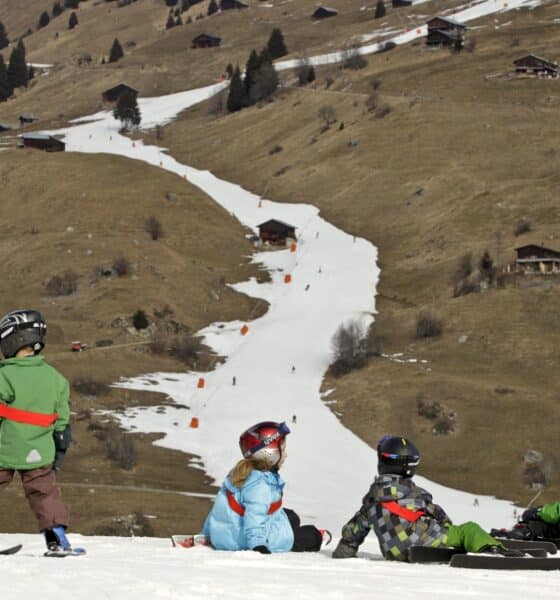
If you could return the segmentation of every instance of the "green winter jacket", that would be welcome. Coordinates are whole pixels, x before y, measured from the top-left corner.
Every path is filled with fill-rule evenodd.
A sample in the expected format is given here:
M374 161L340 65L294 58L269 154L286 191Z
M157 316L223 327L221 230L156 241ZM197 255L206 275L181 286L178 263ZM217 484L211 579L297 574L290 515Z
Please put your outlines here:
M56 421L50 425L42 426L18 422L9 417L0 418L0 467L18 470L27 470L39 468L53 463L55 454L53 431L63 431L68 426L70 414L68 381L53 367L46 363L42 355L7 359L0 362L0 403L14 409L49 415L58 414Z
M537 513L540 519L545 522L551 524L556 524L560 523L560 502L546 504L540 507Z

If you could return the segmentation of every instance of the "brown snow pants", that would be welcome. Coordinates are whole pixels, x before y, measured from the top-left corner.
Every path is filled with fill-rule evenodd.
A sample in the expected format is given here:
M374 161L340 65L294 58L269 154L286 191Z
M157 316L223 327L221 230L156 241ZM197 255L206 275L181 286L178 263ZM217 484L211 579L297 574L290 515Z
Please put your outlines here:
M56 482L56 476L52 466L48 465L44 467L30 470L17 470L21 478L25 494L30 507L37 519L40 531L59 525L68 526L69 513L67 508L62 501ZM12 469L0 469L0 492L10 484L16 471Z

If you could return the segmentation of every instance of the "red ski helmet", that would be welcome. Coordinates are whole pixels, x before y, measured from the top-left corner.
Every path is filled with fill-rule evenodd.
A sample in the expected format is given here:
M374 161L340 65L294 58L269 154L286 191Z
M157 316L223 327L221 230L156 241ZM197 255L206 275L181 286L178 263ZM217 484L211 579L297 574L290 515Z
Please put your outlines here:
M281 459L281 441L291 432L285 422L280 423L267 421L257 424L245 431L240 437L239 442L240 448L244 458L252 458L266 463L272 467L276 465Z

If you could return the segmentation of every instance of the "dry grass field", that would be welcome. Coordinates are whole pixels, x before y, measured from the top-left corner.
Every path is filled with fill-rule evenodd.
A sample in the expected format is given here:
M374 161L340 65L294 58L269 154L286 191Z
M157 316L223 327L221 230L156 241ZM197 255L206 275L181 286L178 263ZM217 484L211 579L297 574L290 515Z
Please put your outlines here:
M559 338L558 285L523 288L512 285L453 299L452 277L461 256L470 250L477 261L487 248L501 267L514 259L514 247L536 241L560 250L560 216L558 207L560 82L495 76L512 70L512 60L528 52L556 59L560 7L551 2L540 8L506 13L473 24L474 51L458 54L428 49L420 42L367 58L368 66L356 72L333 66L317 69L317 82L305 88L296 87L293 72L281 73L282 86L272 101L234 114L216 114L216 100L190 109L163 130L164 144L178 160L213 172L276 201L313 202L339 228L372 241L378 247L381 272L373 334L385 337L385 351L429 362L403 363L379 357L357 372L324 381L342 421L371 445L386 432L411 436L423 452L422 473L444 484L527 502L535 493L523 483L523 454L530 448L544 452L550 483L542 498L556 499L559 479L557 342ZM49 317L48 358L72 380L87 377L106 384L127 376L159 370L176 371L186 367L171 357L151 354L142 339L110 323L141 308L151 317L168 304L173 319L193 332L210 321L249 317L256 303L225 288L218 303L208 293L220 281L239 281L258 271L245 260L251 249L239 224L197 190L173 176L123 158L49 154L11 149L0 153L1 307L3 311L22 304L37 306ZM146 97L215 82L228 62L244 64L250 49L263 47L273 26L282 28L292 58L329 51L376 29L405 27L456 3L429 2L412 9L390 10L380 25L358 0L330 2L340 16L317 24L308 19L315 2L279 3L270 8L256 2L246 11L231 11L165 31L166 8L161 0L141 0L126 8L85 1L78 12L80 26L65 32L67 14L25 39L30 61L57 65L0 108L0 122L15 122L21 112L39 113L42 127L56 127L99 108L101 91L123 80L139 89ZM189 457L151 446L151 436L135 436L138 464L128 472L107 459L91 409L161 402L156 395L115 390L93 399L74 393L76 443L61 477L77 530L91 533L134 510L159 517L150 522L157 534L198 529L209 501L158 492L125 491L95 486L122 485L201 492L211 491L202 472L188 468ZM10 34L30 28L51 2L3 0L0 15ZM0 497L0 529L8 531L34 530L20 490L14 485ZM431 421L417 414L417 399L439 403L456 414L456 432L434 437ZM71 268L78 276L78 291L69 297L49 297L44 289L48 279ZM414 340L415 320L422 309L432 310L444 323L441 338ZM100 65L114 37L135 43L117 65ZM94 277L98 267L108 268L120 254L129 259L133 270L126 277ZM189 41L202 31L223 36L223 48L192 51ZM110 337L116 346L74 354L67 351L73 338L91 343ZM150 214L162 223L164 237L153 242L143 228ZM520 218L532 219L533 231L517 238L512 231ZM335 111L337 122L325 129L319 111L326 106ZM85 51L95 59L90 67L79 67L75 60ZM193 6L187 14L206 13L206 2ZM383 118L368 108L386 108ZM157 326L167 332L166 317ZM155 143L153 132L143 138Z

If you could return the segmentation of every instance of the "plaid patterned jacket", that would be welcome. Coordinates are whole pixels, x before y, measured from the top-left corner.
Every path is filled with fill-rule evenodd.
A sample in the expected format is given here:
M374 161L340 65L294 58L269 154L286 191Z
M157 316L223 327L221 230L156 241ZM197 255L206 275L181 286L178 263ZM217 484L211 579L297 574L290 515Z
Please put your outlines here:
M342 537L347 544L357 548L363 541L372 528L376 533L383 556L387 559L404 561L408 560L408 549L413 546L430 546L435 547L446 544L448 528L451 524L451 520L442 508L432 502L432 496L425 490L415 485L412 479L394 475L384 475L376 477L368 492L363 499L361 508L343 528ZM414 511L424 511L425 515L413 522L391 512L380 503L395 502L406 509Z

